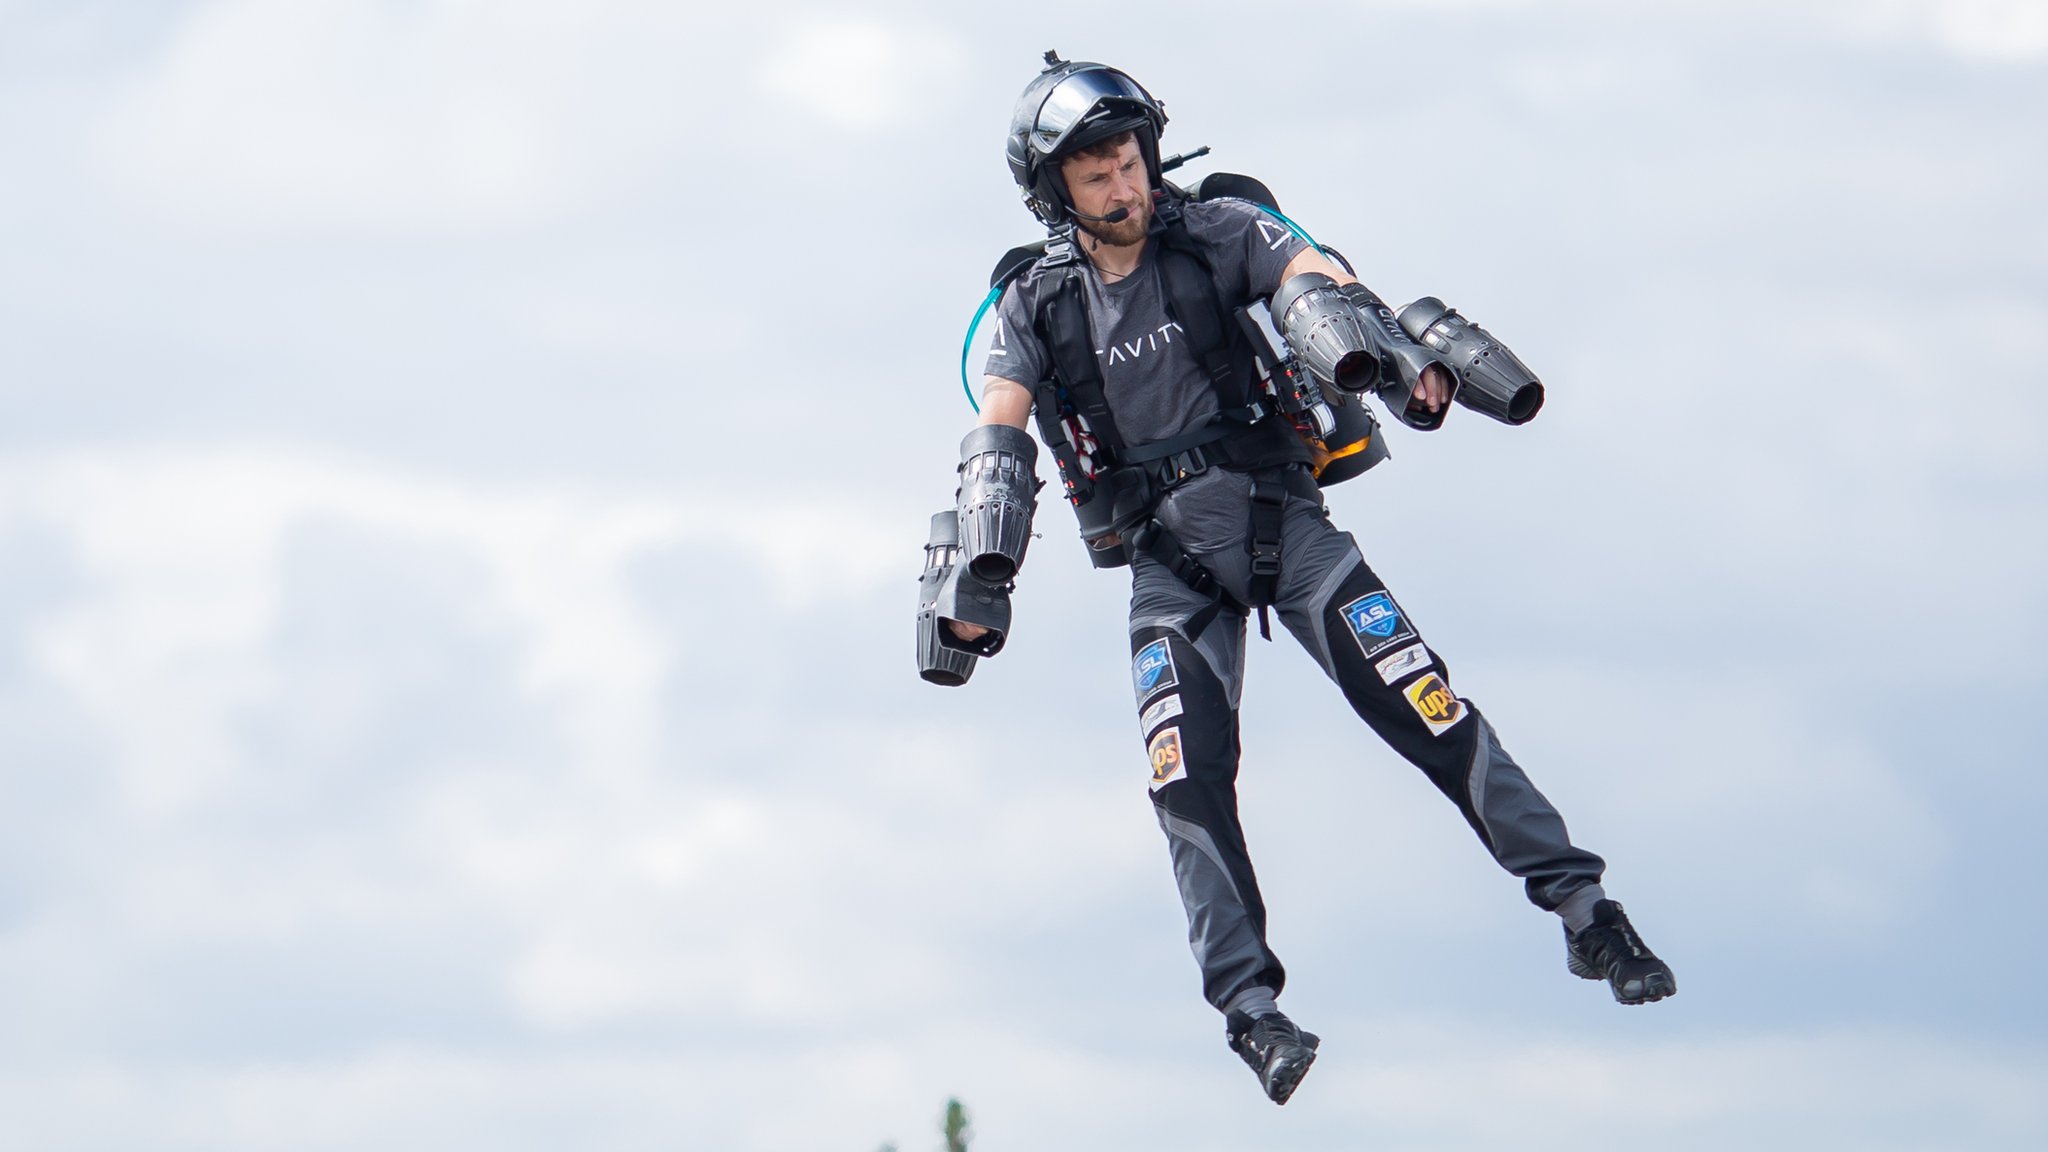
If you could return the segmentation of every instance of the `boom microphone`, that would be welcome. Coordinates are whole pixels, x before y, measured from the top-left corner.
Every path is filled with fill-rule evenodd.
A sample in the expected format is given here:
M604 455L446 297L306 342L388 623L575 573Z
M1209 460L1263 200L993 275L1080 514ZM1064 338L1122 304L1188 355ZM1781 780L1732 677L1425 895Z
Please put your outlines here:
M1132 212L1127 208L1119 207L1108 214L1101 216L1096 216L1085 214L1073 209L1069 209L1069 214L1080 220L1109 224L1119 223L1129 218Z

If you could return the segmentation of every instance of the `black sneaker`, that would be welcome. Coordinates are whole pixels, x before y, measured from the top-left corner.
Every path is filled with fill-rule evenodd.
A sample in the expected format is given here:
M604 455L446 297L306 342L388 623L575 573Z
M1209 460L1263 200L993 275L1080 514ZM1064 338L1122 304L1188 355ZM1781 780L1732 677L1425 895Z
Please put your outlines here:
M1241 1011L1233 1011L1227 1016L1226 1035L1230 1048L1239 1054L1258 1077L1267 1095L1278 1105L1286 1103L1314 1061L1320 1040L1317 1036L1299 1030L1293 1022L1277 1011L1254 1019Z
M1643 944L1618 902L1602 899L1594 903L1592 924L1576 935L1567 928L1568 968L1573 974L1589 980L1607 980L1618 1003L1632 1005L1657 1001L1677 993L1676 980L1669 967Z

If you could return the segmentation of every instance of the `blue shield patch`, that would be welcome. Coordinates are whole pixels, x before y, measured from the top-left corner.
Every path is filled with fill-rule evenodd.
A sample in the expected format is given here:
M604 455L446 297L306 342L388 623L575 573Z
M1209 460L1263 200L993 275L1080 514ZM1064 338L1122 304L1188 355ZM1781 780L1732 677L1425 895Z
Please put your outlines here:
M1369 658L1396 645L1416 639L1416 634L1390 596L1384 592L1375 592L1359 598L1343 606L1340 610L1365 655Z
M1158 691L1177 684L1177 677L1167 640L1162 638L1149 643L1138 651L1133 660L1133 676L1136 693L1141 702Z

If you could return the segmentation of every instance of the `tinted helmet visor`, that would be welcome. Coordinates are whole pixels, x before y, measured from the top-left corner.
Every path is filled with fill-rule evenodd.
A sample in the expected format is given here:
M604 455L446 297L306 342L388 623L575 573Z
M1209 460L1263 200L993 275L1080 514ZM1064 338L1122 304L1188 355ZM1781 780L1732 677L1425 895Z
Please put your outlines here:
M1028 137L1032 151L1043 157L1054 156L1133 126L1135 122L1155 122L1157 104L1132 79L1113 69L1098 68L1072 73L1053 86L1038 109Z

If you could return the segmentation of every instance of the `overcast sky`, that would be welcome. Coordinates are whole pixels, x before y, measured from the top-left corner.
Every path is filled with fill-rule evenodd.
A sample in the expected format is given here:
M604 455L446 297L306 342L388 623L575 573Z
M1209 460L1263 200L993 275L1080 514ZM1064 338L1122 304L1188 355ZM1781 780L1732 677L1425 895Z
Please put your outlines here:
M2048 1147L2048 920L2037 882L2048 789L2048 149L2048 5L2031 1L1205 4L800 7L498 2L0 0L0 1148L30 1150L927 1149L948 1094L967 1101L982 1149L2011 1149ZM1564 971L1560 938L1422 777L1373 740L1292 644L1253 645L1241 794L1296 1017L1327 1038L1316 1070L1285 1110L1265 1102L1200 997L1127 691L1123 574L1091 572L1058 501L1042 508L1010 648L956 691L914 677L914 579L928 515L951 502L962 334L999 253L1038 235L998 156L1012 101L1047 48L1127 68L1169 105L1168 151L1215 147L1192 171L1250 171L1389 300L1437 294L1508 341L1551 387L1544 415L1518 430L1458 410L1440 434L1392 433L1393 461L1330 495L1334 510L1569 822L1684 987L1675 1001L1629 1010Z

